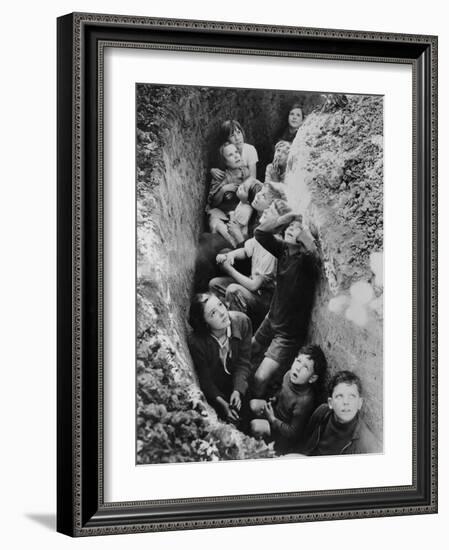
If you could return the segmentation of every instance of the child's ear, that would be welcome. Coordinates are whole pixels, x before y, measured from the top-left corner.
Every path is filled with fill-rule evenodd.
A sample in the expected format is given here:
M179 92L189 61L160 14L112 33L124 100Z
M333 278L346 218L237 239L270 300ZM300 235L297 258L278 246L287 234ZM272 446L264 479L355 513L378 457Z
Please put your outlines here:
M309 383L311 384L315 383L318 379L318 375L317 374L313 374L309 379Z
M332 398L328 398L328 405L330 409L334 408L332 406Z

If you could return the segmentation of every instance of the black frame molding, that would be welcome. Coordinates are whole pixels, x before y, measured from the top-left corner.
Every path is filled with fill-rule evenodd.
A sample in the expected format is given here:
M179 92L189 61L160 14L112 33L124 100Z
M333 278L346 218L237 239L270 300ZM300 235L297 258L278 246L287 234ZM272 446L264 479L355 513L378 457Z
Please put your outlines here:
M58 18L57 96L58 124L58 216L57 220L58 240L58 353L58 423L58 462L57 531L73 536L79 536L276 523L427 513L437 512L437 37L352 31L75 13ZM143 47L190 51L217 51L257 55L286 56L411 64L413 69L413 209L414 259L413 334L414 469L412 486L364 489L158 501L104 503L102 471L103 380L102 375L102 189L102 124L103 48L107 45L122 47Z

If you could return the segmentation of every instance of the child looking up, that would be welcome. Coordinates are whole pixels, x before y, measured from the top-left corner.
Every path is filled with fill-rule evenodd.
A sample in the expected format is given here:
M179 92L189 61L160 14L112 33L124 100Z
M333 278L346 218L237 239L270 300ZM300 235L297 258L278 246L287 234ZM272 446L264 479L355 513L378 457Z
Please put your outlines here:
M304 119L304 114L301 106L299 103L295 103L290 107L288 115L287 124L277 141L283 140L291 143L294 139L299 128L302 124Z
M269 312L258 329L253 339L253 359L264 353L264 358L255 372L254 381L254 397L263 397L270 380L281 375L289 365L306 339L318 275L317 255L313 237L303 224L301 216L287 214L279 218L274 215L265 219L255 231L255 238L265 249L278 259L276 278L276 285ZM284 240L274 236L281 224L290 221L285 233Z
M256 195L262 187L261 183L253 177L249 177L238 186L236 193L239 202L235 210L229 213L229 222L226 223L226 229L223 228L225 232L218 230L223 236L228 235L227 240L234 248L239 244L247 240L249 235L249 225L255 211L251 205ZM229 229L232 225L232 230Z
M220 145L228 142L235 145L242 159L242 165L247 167L251 176L255 178L256 176L256 167L258 160L258 155L254 146L245 142L246 137L243 128L237 120L226 120L221 126L219 136L219 141ZM213 168L210 173L214 179L221 181L225 175L224 171L217 168Z
M302 347L290 368L284 375L281 389L275 397L267 401L260 399L251 399L250 404L250 409L257 418L251 421L251 433L256 437L268 440L274 439L277 452L286 453L301 441L304 430L315 406L315 394L314 387L318 380L322 379L325 373L327 363L324 355L320 347L314 344Z
M337 373L332 379L329 385L329 394L328 403L320 405L313 413L306 430L303 452L307 455L364 454L378 452L380 445L361 417L360 412L363 403L362 392L362 385L359 377L354 373L345 370Z
M220 147L220 154L226 166L225 174L224 178L220 181L212 179L211 185L208 197L208 204L206 211L209 217L209 226L212 233L223 232L223 226L220 222L229 220L228 214L236 208L239 202L236 192L240 184L249 177L249 169L242 165L241 157L235 145L228 142Z
M265 182L269 181L272 182L284 182L288 156L291 147L291 143L287 141L279 141L275 146L275 151L272 163L268 164L266 168L265 177Z
M248 380L251 373L250 354L252 330L251 323L247 316L239 312L229 312L223 303L214 295L207 293L196 295L192 301L189 313L189 323L193 330L188 339L189 348L196 371L198 375L200 386L207 400L216 410L220 416L233 423L238 423L240 419L239 412L248 387Z

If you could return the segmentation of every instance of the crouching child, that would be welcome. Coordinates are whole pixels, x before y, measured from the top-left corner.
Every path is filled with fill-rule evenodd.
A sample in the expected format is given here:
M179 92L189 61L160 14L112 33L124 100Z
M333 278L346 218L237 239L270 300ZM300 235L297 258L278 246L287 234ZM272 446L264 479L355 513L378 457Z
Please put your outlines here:
M320 347L316 345L309 345L302 347L290 368L284 375L281 388L277 395L267 401L263 399L251 399L250 404L250 410L257 417L251 421L250 427L253 436L269 441L274 440L276 451L283 455L299 445L302 440L305 427L315 407L316 394L314 389L318 381L323 379L327 365L325 357Z
M361 380L357 375L349 371L344 370L337 373L330 381L328 403L320 405L313 414L306 429L305 443L301 451L307 455L365 454L381 451L380 444L365 423L360 413L363 402Z

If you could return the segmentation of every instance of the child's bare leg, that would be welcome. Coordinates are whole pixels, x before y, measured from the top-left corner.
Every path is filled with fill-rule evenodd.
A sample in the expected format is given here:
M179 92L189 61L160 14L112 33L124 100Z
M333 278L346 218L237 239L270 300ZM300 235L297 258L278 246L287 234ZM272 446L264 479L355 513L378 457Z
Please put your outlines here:
M279 368L280 364L276 361L268 357L265 357L259 366L255 373L254 378L254 394L256 398L260 398L264 397L266 389L270 380Z
M233 238L230 234L228 230L227 224L221 220L219 220L215 225L215 231L213 231L218 233L223 237L234 247L236 246L235 240Z
M268 439L271 435L271 429L268 420L264 419L255 419L251 421L250 426L251 432L254 437L260 439Z
M220 223L224 223L228 220L228 216L218 208L213 208L208 212L209 217L208 219L210 231L213 233L217 233L217 227Z
M266 400L262 399L251 399L249 403L249 405L250 409L254 416L258 418L263 418L264 409L266 405Z

